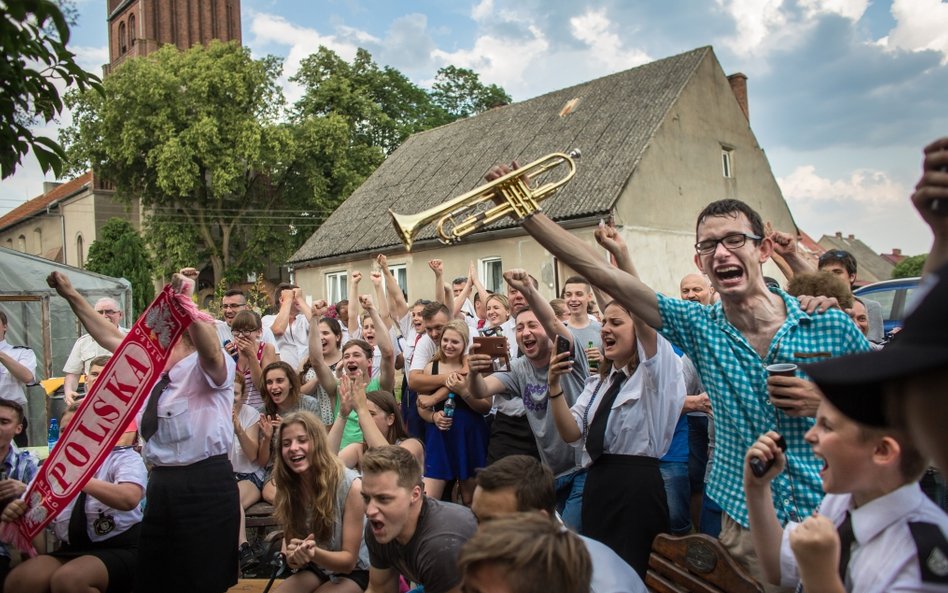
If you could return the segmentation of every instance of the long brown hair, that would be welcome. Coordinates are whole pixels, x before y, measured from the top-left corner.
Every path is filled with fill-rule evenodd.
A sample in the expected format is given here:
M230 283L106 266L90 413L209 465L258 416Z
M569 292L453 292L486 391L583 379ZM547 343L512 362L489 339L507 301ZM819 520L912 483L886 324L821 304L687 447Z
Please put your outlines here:
M330 451L325 428L321 420L310 412L301 411L289 414L283 419L279 428L279 453L276 457L273 472L276 491L274 514L283 527L286 541L295 538L303 539L311 532L318 544L325 545L332 539L337 514L341 512L337 507L337 489L343 478L344 467L340 459ZM297 423L302 426L311 445L309 457L310 469L304 474L298 474L290 469L283 458L282 443L284 428Z
M410 437L406 429L401 413L400 408L393 394L387 391L379 390L375 390L366 393L367 399L376 405L383 414L394 416L394 422L388 429L385 435L386 441L390 444L395 444Z
M266 378L268 373L274 370L281 370L286 374L290 387L290 391L286 399L288 407L294 408L298 405L301 399L300 384L299 376L291 366L286 361L277 361L269 364L263 369L261 374L263 385L262 393L264 401L264 405L267 415L274 416L278 413L277 407L270 396L269 391L266 387Z

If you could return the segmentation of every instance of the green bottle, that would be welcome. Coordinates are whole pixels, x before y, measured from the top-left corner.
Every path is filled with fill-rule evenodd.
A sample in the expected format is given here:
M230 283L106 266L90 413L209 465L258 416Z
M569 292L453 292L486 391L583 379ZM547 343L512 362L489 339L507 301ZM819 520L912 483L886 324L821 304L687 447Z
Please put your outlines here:
M587 359L590 372L598 372L599 364L599 360L592 360L589 355L587 351ZM591 341L588 342L587 350L593 348L594 348L594 343Z

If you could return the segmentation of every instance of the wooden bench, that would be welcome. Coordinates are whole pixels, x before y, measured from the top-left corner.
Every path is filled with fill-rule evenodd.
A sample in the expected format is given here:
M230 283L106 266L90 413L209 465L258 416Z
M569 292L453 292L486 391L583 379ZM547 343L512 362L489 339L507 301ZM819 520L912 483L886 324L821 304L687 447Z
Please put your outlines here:
M261 501L253 505L245 510L245 525L248 531L252 530L254 537L247 540L265 541L268 531L279 528L279 524L274 516L274 507L267 502Z
M645 583L649 591L656 593L764 593L764 588L735 561L717 539L703 534L696 534L678 537L660 533L653 542Z

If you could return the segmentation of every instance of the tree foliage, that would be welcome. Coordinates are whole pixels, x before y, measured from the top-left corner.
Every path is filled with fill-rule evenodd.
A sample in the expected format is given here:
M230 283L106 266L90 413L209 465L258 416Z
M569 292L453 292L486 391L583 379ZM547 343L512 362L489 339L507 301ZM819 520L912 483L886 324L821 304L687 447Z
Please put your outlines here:
M32 150L44 173L51 171L58 177L62 172L65 152L58 142L44 136L35 134L31 128L37 124L50 122L63 111L63 103L57 85L76 86L80 89L101 90L100 81L96 76L83 70L75 61L75 55L65 48L70 36L68 21L57 3L50 0L1 0L0 5L0 82L0 147L0 178L6 178L13 174L25 155Z
M143 239L130 223L119 218L111 218L98 230L97 239L89 246L86 270L114 277L124 277L132 284L133 298L133 308L136 313L142 312L154 298L154 286L152 282L153 266Z
M894 268L892 274L892 278L907 278L921 276L924 265L927 258L926 254L907 257L897 264Z
M485 85L479 81L479 75L471 70L452 66L448 66L439 69L433 85L431 96L434 103L454 118L464 118L487 110L494 107L510 103L512 99L504 89L495 84Z
M140 199L144 210L147 242L156 255L158 272L165 275L185 265L213 264L213 283L243 281L248 273L266 269L269 264L283 264L327 216L410 134L452 121L487 104L499 92L496 87L484 87L471 72L454 68L444 76L461 81L442 91L464 109L454 114L434 101L434 95L412 83L396 69L376 65L368 52L360 49L351 64L323 46L304 60L293 80L303 87L303 96L287 111L278 81L282 63L275 57L252 60L249 51L235 44L213 43L181 52L169 45L146 57L128 60L104 81L105 95L75 91L66 98L73 111L74 124L62 133L75 171L90 167L115 185L118 198L128 201Z

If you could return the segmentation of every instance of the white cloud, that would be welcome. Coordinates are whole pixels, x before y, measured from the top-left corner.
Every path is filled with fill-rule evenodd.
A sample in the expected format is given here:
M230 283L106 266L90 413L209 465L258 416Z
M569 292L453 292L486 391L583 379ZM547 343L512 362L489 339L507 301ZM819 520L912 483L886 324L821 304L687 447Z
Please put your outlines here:
M486 20L490 16L492 15L494 8L494 4L493 0L482 0L473 7L472 6L471 15L472 20L478 22Z
M619 71L643 64L653 60L645 52L637 49L626 50L622 46L622 42L618 34L614 30L614 25L607 16L604 9L590 10L579 16L571 18L569 22L572 35L577 39L587 44L590 48L590 55L593 59L602 63L612 71Z
M835 14L849 19L855 22L860 20L868 7L869 0L799 0L799 4L806 12L808 17L813 17L822 14Z
M297 72L303 59L316 52L320 45L327 47L347 61L351 61L355 56L361 39L375 39L370 35L354 28L345 27L340 30L341 35L324 35L313 29L294 25L281 16L264 13L252 13L249 30L254 35L247 44L258 54L257 48L270 46L289 47L284 62L283 76L280 81L289 105L301 98L304 92L301 86L287 80Z
M885 40L886 47L915 51L934 50L943 53L942 64L948 63L948 4L939 0L892 0L891 13L897 23Z
M94 47L76 46L70 45L69 48L76 56L76 62L85 70L93 73L101 77L102 73L102 66L109 63L109 52L107 46Z
M722 40L723 44L738 54L753 54L761 51L769 40L788 24L787 15L781 9L784 0L716 0L717 5L725 11L734 20L736 31L733 36Z
M892 179L886 172L867 169L858 169L852 172L848 178L830 179L817 175L815 165L798 166L790 175L777 179L785 198L792 201L847 201L859 203L870 207L880 205L904 202L908 189Z
M528 29L531 36L525 39L500 38L490 34L477 37L472 47L451 52L437 49L432 52L432 58L441 65L452 65L471 69L477 72L485 83L498 84L513 94L524 88L524 76L535 60L543 58L550 46L542 31L531 25Z

